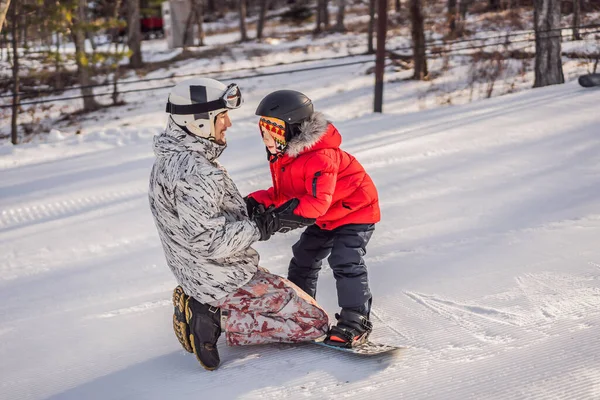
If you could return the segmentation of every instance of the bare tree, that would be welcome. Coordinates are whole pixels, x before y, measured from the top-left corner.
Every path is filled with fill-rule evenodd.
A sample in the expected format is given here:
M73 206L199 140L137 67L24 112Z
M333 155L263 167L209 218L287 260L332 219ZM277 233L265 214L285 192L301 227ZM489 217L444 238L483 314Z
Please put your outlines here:
M534 0L534 15L535 45L536 49L535 56L535 78L534 87L541 87L556 84L560 84L564 83L564 76L562 68L561 49L561 38L560 21L561 13L560 0Z
M259 3L259 16L257 24L257 39L262 39L265 23L266 13L268 6L268 0L260 0Z
M13 62L12 74L13 76L13 100L12 105L11 128L11 141L13 145L18 144L18 132L17 123L19 107L18 105L20 100L19 97L20 84L19 71L18 37L20 28L19 23L21 17L17 10L19 5L16 2L11 9L11 34L12 38Z
M73 37L75 48L75 55L81 92L83 99L84 107L84 111L92 111L97 109L101 106L96 101L94 97L92 88L89 87L92 81L91 82L89 67L89 61L85 49L85 39L86 11L87 4L86 0L78 0L77 11L77 19L75 24L73 24Z
M368 54L372 54L375 52L374 47L373 41L373 37L375 21L375 0L369 0L369 13L368 36L368 51L367 49Z
M248 41L247 31L246 24L246 15L247 11L246 0L238 0L238 6L240 22L241 41L243 42Z
M328 6L329 0L322 0L322 6L321 10L322 14L322 21L326 30L329 29L330 25L329 20L330 20Z
M5 18L10 5L10 0L0 0L0 32L2 31L2 27L4 24Z
M115 33L113 36L114 51L112 52L112 56L107 59L112 59L111 68L113 71L113 89L112 96L113 105L119 104L119 95L117 82L120 76L119 64L121 59L125 57L124 48L125 44L123 43L120 49L120 40L117 39L118 35L117 33L119 29L121 29L119 22L119 18L122 2L122 0L116 0L114 4L114 8L111 16L112 20L115 25L114 29ZM139 24L139 17L138 22Z
M314 31L315 34L318 34L322 32L322 30L321 26L323 22L323 14L321 11L324 1L325 0L317 0L316 11L316 25Z
M459 5L459 13L461 22L465 20L468 9L471 4L473 0L460 0Z
M456 27L457 9L457 0L449 0L447 1L448 13L448 21L450 36L454 37L455 36L457 31Z
M345 16L345 12L346 0L337 0L338 8L336 23L334 30L338 32L345 32L344 20Z
M580 33L579 29L581 22L581 0L573 0L573 40L582 40L582 37Z
M411 30L413 46L414 73L413 78L415 80L424 80L428 74L427 63L425 51L424 19L421 0L410 0L409 4L409 8L411 23Z
M204 42L205 36L203 23L204 19L204 9L203 0L193 0L192 5L193 8L192 13L195 17L196 25L198 29L197 36L199 46L204 46Z
M131 52L129 60L129 65L134 68L138 68L142 67L143 63L141 47L141 37L140 14L140 0L127 0L127 13L128 35L128 46Z
M208 0L207 9L208 13L215 13L217 11L215 5L215 0Z
M193 30L193 22L195 18L194 11L194 0L189 0L190 10L189 8L188 12L183 33L182 41L183 43L183 48L186 49L188 45L193 45L194 41L192 36Z

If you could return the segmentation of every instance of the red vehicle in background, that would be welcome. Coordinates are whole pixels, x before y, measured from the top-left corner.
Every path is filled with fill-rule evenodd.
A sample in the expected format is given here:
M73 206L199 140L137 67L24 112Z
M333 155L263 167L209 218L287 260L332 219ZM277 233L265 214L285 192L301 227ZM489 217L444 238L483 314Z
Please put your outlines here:
M145 17L140 18L140 30L142 34L142 40L146 40L160 38L164 37L163 20L161 17L155 16L151 16ZM123 27L118 30L119 41L123 41L127 34L127 27Z
M161 17L155 16L149 17L142 17L140 20L141 31L144 39L151 39L155 38L164 37L163 20Z

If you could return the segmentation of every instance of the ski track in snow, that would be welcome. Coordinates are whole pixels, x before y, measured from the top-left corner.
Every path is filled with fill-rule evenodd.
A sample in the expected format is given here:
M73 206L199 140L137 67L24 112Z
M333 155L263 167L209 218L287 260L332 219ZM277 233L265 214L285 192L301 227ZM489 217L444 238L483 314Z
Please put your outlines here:
M62 200L57 202L36 204L14 208L5 209L0 212L0 233L27 226L46 222L110 206L116 204L138 199L142 197L145 199L147 195L147 190L137 189L123 191L106 193L94 196L87 196Z
M85 318L112 318L118 316L135 313L141 313L149 311L156 308L172 305L172 302L168 300L159 300L161 301L147 302L143 303L135 306L123 308L104 313L93 315Z

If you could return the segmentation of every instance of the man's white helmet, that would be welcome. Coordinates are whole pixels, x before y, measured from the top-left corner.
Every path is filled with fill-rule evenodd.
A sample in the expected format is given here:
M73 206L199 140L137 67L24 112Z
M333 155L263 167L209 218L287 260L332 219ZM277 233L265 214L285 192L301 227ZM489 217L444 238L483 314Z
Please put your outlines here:
M242 103L241 93L237 85L233 84L227 86L216 80L208 78L194 78L182 82L173 87L169 95L166 111L178 126L185 127L194 135L211 140L215 140L215 117L222 112L240 107Z

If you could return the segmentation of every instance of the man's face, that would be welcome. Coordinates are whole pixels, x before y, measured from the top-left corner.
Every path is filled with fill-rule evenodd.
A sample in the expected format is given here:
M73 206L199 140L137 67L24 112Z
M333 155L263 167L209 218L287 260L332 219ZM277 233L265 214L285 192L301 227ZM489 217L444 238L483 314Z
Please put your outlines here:
M232 126L232 124L228 114L228 111L224 111L216 116L215 121L215 142L224 146L226 143L225 133L228 128Z

